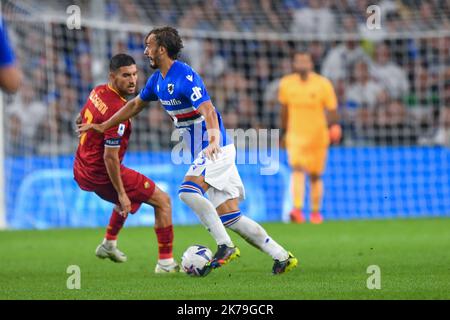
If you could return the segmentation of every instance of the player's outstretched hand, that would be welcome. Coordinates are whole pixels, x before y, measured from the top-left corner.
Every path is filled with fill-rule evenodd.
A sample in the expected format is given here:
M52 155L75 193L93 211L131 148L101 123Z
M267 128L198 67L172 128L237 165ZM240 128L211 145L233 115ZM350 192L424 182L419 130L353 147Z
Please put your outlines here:
M119 200L120 204L120 209L121 211L119 212L122 216L126 218L128 214L131 210L131 202L126 193L123 193L118 195Z
M217 159L220 152L221 152L220 145L216 142L210 142L210 143L206 149L205 147L204 154L208 159L213 160L213 161Z
M85 123L86 124L79 124L78 123L76 132L78 133L78 136L80 136L90 130L94 130L100 133L103 133L104 131L103 126L102 128L101 124L92 124L94 123L89 124Z

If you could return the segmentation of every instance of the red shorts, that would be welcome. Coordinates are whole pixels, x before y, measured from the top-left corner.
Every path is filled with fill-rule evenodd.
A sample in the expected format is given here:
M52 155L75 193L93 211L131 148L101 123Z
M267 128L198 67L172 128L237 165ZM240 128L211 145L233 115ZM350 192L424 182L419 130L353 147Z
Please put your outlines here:
M141 174L133 170L123 166L121 166L121 177L126 192L131 202L131 213L135 213L138 210L142 203L145 203L152 197L155 190L155 184L152 180ZM113 183L105 184L96 184L82 177L76 171L74 172L75 180L82 190L94 192L101 198L116 205L120 205L117 192L112 184Z

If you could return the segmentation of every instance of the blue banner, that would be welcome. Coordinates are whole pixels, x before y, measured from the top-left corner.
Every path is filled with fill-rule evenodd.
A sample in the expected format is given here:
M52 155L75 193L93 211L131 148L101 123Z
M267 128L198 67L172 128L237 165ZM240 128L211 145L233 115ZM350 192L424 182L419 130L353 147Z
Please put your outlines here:
M386 218L428 216L450 216L450 149L434 147L386 147L360 148L332 147L329 152L327 168L324 176L325 194L323 204L324 219ZM113 205L100 199L94 194L80 190L73 179L72 169L73 157L68 156L44 157L9 158L5 160L6 175L7 223L10 228L19 228L92 227L105 226L108 222ZM242 212L260 222L271 221L286 221L292 205L290 179L290 169L286 160L286 154L282 151L279 161L278 171L272 175L261 175L263 166L255 164L237 165L246 189L246 199L241 206ZM195 224L200 222L195 214L178 199L177 192L189 165L173 165L169 152L130 152L125 158L125 165L142 173L154 180L160 188L168 192L172 199L174 224ZM139 211L127 220L127 225L150 225L154 223L153 208L144 204ZM307 211L310 202L306 199L305 210ZM308 198L309 188L305 194Z

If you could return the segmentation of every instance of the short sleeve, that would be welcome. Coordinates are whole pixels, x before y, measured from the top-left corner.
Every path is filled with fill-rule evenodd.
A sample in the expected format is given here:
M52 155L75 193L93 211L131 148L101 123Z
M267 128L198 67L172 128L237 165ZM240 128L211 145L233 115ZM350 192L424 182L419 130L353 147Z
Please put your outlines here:
M145 86L141 91L139 95L140 99L144 101L154 101L158 100L158 97L155 91L155 90L157 83L158 76L159 72L155 72L148 80Z
M288 103L288 101L285 92L285 82L282 78L279 83L278 90L278 101L283 105L287 105Z
M117 126L115 126L105 131L104 136L104 143L105 147L120 147L121 141L126 129L127 125L127 123L122 123Z
M336 110L337 108L337 99L332 83L328 79L324 78L324 107L329 110Z
M196 109L204 102L210 100L208 93L201 77L197 73L193 72L187 75L183 85L183 93L184 95Z
M13 50L10 44L7 32L6 24L1 19L0 22L0 67L3 67L11 65L15 62L15 58Z

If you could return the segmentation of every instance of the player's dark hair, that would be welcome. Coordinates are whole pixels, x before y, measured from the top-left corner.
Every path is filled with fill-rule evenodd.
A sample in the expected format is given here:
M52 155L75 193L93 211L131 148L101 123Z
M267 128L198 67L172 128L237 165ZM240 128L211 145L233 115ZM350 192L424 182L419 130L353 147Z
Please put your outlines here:
M175 28L168 26L159 28L155 28L148 33L146 40L150 35L154 34L157 44L162 47L166 48L169 57L173 60L177 59L183 47L183 43L181 38L178 32Z
M311 53L308 48L302 47L298 48L296 48L293 53L293 57L295 57L297 55L306 55L312 57Z
M121 53L122 54L117 54L112 57L110 61L110 67L109 65L110 72L114 72L116 71L120 68L126 66L130 66L136 64L134 58L129 55Z

